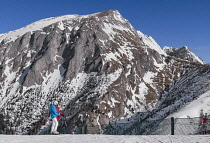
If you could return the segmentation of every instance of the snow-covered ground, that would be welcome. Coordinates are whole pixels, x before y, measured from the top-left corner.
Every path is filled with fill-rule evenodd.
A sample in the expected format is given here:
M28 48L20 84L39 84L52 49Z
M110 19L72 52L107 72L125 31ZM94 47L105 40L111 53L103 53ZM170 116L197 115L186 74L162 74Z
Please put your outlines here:
M210 112L210 99L209 101L210 93L210 89L209 91L203 94L196 100L195 100L188 104L188 105L177 112L174 113L167 117L169 118L173 117L178 118L185 118L192 117L190 118L196 117L200 117L201 110L203 110L204 115L206 112L209 116Z
M210 136L117 136L99 135L37 135L31 136L11 135L0 135L0 143L49 143L210 143Z

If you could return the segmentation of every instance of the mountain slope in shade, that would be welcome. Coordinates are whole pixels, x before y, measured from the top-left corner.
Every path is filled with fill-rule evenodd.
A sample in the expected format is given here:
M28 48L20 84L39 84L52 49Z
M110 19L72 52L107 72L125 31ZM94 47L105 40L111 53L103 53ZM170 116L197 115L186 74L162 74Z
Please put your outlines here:
M110 10L86 16L69 15L41 20L18 30L1 35L0 54L0 113L6 120L0 124L6 129L13 129L17 134L30 133L37 128L37 132L42 129L46 130L49 123L49 104L55 100L59 101L61 108L66 116L68 125L72 127L70 132L77 132L76 127L86 125L99 127L95 133L101 133L104 128L110 122L131 117L139 112L146 112L155 111L157 107L157 103L166 103L162 95L174 82L184 75L203 66L201 63L187 60L174 56L166 55L165 53L151 37L136 31L128 21L116 10Z

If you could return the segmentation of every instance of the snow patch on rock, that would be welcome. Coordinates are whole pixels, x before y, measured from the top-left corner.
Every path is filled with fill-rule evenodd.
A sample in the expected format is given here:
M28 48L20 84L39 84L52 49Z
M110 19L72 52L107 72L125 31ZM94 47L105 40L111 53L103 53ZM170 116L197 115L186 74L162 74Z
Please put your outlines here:
M137 31L138 35L139 35L140 39L144 45L148 48L152 49L156 51L160 54L162 55L166 55L166 54L162 49L157 43L151 36L148 36L144 34L140 31Z
M44 77L44 81L43 82L44 84L42 86L43 92L48 93L54 89L58 87L59 83L61 82L63 78L63 74L65 71L65 70L62 65L59 65L57 69L54 69L54 71L46 76L47 77L41 76Z

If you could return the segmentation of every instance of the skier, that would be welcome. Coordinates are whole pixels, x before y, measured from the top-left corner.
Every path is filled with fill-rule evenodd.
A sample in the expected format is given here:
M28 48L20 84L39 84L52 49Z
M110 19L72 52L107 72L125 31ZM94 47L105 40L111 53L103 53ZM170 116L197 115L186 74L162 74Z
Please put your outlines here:
M56 101L54 101L53 104L50 105L50 112L52 120L51 134L56 134L56 135L60 133L57 131L58 123L57 118L60 114L57 112L56 107L58 104L58 102Z

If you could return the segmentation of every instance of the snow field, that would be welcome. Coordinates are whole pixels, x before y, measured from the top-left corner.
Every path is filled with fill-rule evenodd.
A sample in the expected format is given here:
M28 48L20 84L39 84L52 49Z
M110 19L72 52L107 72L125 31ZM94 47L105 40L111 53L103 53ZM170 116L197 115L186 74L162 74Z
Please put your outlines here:
M0 143L43 143L92 143L209 143L210 141L210 136L120 136L100 135L37 135L31 136L11 135L0 135Z
M193 101L179 111L174 113L167 117L168 118L174 117L177 118L185 118L192 117L190 118L196 117L200 117L200 113L202 109L203 111L203 113L207 113L210 114L210 100L207 99L210 97L210 90L200 96L198 99Z

